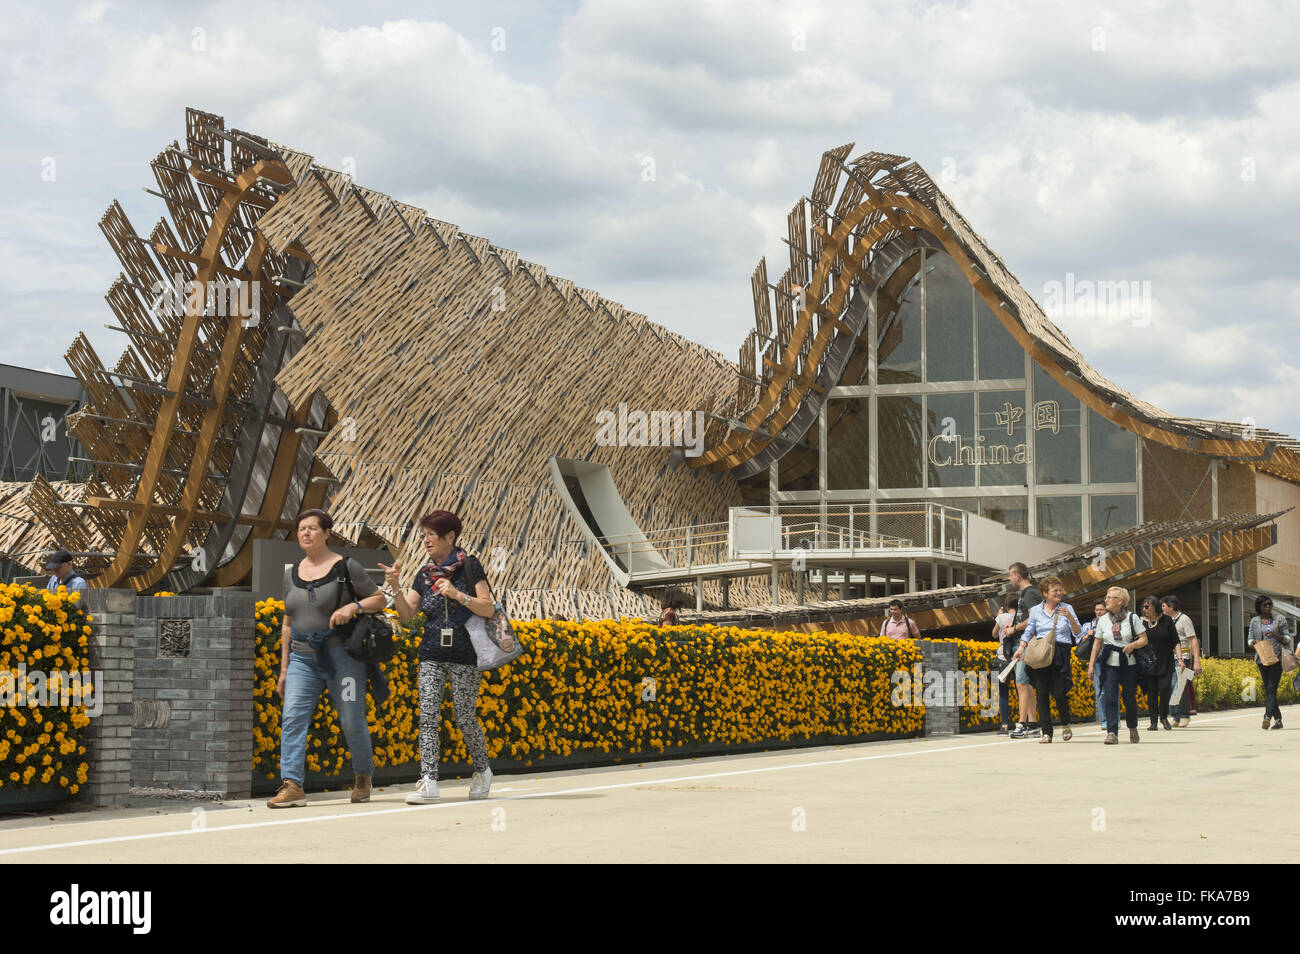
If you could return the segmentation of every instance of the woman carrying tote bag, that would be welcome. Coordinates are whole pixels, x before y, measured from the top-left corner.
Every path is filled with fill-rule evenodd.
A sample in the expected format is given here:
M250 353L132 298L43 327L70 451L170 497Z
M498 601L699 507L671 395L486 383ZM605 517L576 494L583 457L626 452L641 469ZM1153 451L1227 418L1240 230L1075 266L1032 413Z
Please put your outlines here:
M1291 639L1286 618L1273 612L1272 600L1260 594L1255 601L1255 615L1251 620L1249 626L1248 644L1256 650L1257 663L1264 686L1266 698L1262 729L1270 729L1270 716L1273 721L1271 729L1283 729L1281 713L1276 699L1283 667L1282 652L1291 648Z
M1040 580L1039 587L1044 596L1043 602L1032 608L1015 659L1025 658L1038 703L1039 723L1042 733L1041 743L1052 743L1053 725L1051 714L1051 701L1054 697L1063 723L1063 741L1072 739L1068 693L1071 677L1071 650L1081 625L1072 607L1063 601L1064 591L1062 581L1053 575Z
M448 510L427 513L420 521L426 552L431 562L417 573L411 589L400 589L400 563L385 568L385 580L394 593L394 607L404 624L423 611L425 628L419 646L419 691L420 719L419 738L421 777L415 790L405 797L408 804L434 804L440 799L437 783L440 758L441 709L444 685L450 677L454 715L475 768L468 798L487 798L492 780L484 731L476 710L482 674L468 627L473 616L490 619L496 611L488 580L479 560L455 545L463 530L461 520Z

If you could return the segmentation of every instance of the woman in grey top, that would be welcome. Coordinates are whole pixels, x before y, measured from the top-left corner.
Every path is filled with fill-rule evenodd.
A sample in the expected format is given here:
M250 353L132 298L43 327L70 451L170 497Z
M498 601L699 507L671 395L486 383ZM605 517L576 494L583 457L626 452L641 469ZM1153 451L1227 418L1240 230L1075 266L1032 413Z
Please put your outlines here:
M1273 720L1271 729L1280 729L1284 726L1277 700L1277 692L1282 670L1281 657L1282 651L1292 646L1286 617L1274 614L1271 599L1262 595L1255 600L1255 615L1249 623L1248 645L1256 647L1257 663L1265 689L1265 708L1262 725L1263 729L1270 729L1270 715ZM1272 650L1273 664L1264 664L1257 643L1268 643Z
M304 787L307 733L323 687L328 685L331 699L337 708L356 774L351 802L369 801L374 766L371 740L366 719L366 666L346 653L342 636L332 631L361 613L382 610L387 600L355 558L345 560L326 546L333 520L324 511L313 509L298 515L296 535L304 553L303 559L285 570L285 610L282 624L281 665L277 691L284 701L281 722L281 787L267 804L271 809L306 805ZM359 602L339 582L344 565Z

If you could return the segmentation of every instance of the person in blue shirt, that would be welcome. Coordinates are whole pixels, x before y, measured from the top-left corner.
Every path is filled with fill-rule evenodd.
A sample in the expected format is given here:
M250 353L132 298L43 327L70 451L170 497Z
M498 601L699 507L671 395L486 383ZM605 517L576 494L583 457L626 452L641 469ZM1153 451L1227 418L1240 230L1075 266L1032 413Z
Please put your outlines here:
M1095 703L1094 710L1098 723L1104 727L1104 712L1100 669L1094 669L1092 677ZM1094 634L1098 621L1107 613L1105 601L1101 600L1096 603L1094 607L1095 618L1084 623L1077 640L1080 644L1088 636Z
M1071 677L1071 648L1082 627L1072 607L1064 601L1064 585L1058 577L1049 576L1042 579L1039 585L1044 597L1043 602L1032 608L1015 658L1022 658L1030 641L1039 638L1054 638L1056 644L1051 664L1041 669L1028 668L1038 702L1039 724L1042 731L1041 743L1051 743L1053 736L1053 723L1051 713L1051 700L1055 699L1063 724L1063 741L1072 739L1068 693Z
M67 550L61 549L54 552L46 562L45 569L54 574L47 582L45 589L50 592L57 592L59 585L65 586L69 593L78 592L85 594L87 587L86 580L74 571L72 555Z

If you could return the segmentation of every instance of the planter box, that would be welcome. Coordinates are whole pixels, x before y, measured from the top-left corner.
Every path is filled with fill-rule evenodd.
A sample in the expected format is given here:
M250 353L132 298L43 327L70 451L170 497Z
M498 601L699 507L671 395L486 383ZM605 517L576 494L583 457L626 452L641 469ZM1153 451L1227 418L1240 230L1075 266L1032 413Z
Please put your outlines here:
M55 783L35 783L27 785L7 784L0 791L0 814L11 812L40 812L67 802L71 797L67 789Z

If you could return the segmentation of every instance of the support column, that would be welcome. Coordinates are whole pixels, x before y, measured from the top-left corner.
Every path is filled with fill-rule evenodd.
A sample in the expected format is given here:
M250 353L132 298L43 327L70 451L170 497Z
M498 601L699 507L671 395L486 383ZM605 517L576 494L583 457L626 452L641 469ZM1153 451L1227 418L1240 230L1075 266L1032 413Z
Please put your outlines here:
M956 735L960 729L960 699L951 697L945 689L956 681L960 687L960 681L953 678L951 674L959 673L957 644L922 639L917 641L923 653L922 668L927 677L930 672L938 673L942 680L941 685L945 687L938 700L931 699L926 701L925 712L925 737Z
M142 717L133 737L133 783L139 786L222 793L226 798L247 798L252 794L253 700L255 645L254 597L251 593L220 589L211 594L164 598L138 597L136 631L137 691Z
M916 559L908 559L908 581L907 586L909 594L917 591L916 564Z
M92 621L92 631L88 645L96 705L103 705L98 715L92 715L85 732L88 775L76 798L94 806L107 807L125 804L131 786L132 726L134 679L134 647L136 592L132 589L95 588L83 594L83 604Z

